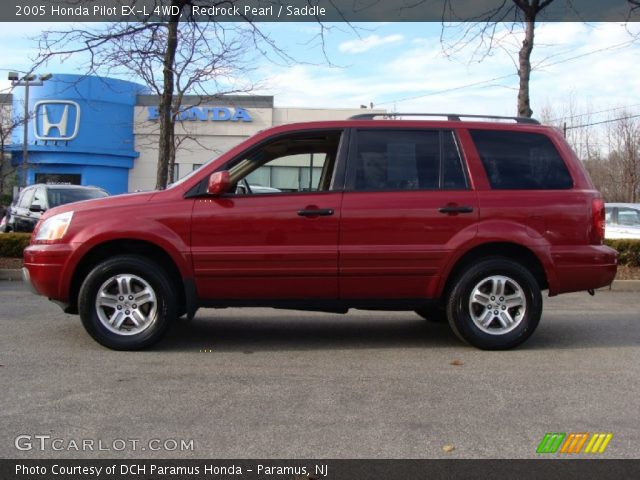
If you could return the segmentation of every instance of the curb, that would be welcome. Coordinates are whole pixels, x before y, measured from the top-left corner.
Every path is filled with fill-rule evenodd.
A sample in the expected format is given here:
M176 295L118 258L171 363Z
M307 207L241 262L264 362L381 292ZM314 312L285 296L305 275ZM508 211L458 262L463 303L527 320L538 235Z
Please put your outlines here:
M0 269L0 281L22 281L22 271L19 269Z
M598 291L614 291L633 292L640 291L640 280L616 280L609 286L598 289ZM22 281L22 272L18 269L0 269L0 281Z
M600 291L605 290L620 291L631 292L640 291L640 280L615 280L610 286L599 289Z

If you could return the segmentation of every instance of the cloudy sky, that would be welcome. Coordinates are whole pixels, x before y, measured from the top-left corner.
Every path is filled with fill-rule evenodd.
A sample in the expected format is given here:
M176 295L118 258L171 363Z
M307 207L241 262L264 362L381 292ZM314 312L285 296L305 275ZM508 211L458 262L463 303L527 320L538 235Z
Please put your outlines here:
M499 46L488 55L473 42L447 57L440 39L442 31L440 23L393 23L353 24L354 29L344 24L333 24L325 36L325 52L331 64L327 63L317 40L318 25L313 23L264 24L277 43L295 58L305 63L280 65L262 60L251 74L263 87L254 93L273 95L277 106L354 108L372 103L377 107L400 112L455 112L515 115L518 79L514 62L522 35L518 32L511 34L504 28L498 32ZM614 108L625 106L637 112L640 102L640 43L631 35L640 33L639 24L624 25L616 23L548 23L538 25L533 60L534 69L531 86L532 106L535 115L550 107L559 112L568 108L569 98L576 113L583 111L604 112L593 115L592 120L603 119L615 113ZM37 51L36 37L52 24L1 24L0 43L3 47L0 59L0 88L6 91L9 86L5 79L7 70L26 70ZM50 63L45 70L54 73L81 73L81 59L72 58L63 63ZM456 27L445 31L444 38L450 44L456 37ZM65 25L56 23L58 30Z

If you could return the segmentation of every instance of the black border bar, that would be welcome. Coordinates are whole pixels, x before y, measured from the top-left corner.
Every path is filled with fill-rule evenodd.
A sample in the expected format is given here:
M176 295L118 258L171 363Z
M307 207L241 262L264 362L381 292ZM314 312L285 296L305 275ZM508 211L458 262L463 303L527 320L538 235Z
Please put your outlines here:
M494 460L335 460L230 460L182 460L178 459L110 460L34 460L0 459L0 479L5 480L182 480L266 480L299 480L306 479L323 480L401 480L424 479L432 480L511 479L523 480L556 479L640 479L640 460L588 459L567 459ZM79 473L84 469L85 473L69 474L54 473L76 468ZM107 474L113 468L115 473ZM24 473L29 469L34 473Z
M249 21L254 22L468 22L482 22L493 21L508 22L524 20L523 11L515 7L513 0L314 0L191 0L191 6L185 9L180 20L227 22ZM0 5L0 22L67 22L168 21L171 17L171 0L1 0ZM633 0L555 0L538 13L536 21L559 22L589 22L604 21L627 22L640 21L640 4Z

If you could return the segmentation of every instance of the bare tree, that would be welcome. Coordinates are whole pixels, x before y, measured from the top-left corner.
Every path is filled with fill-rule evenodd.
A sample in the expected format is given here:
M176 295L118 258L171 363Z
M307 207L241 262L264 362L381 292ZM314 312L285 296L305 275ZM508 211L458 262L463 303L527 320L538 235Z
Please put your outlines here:
M164 188L171 182L176 150L175 124L180 115L183 98L189 92L211 96L251 91L255 86L247 82L239 84L236 79L245 75L252 61L251 54L269 58L274 57L287 61L292 60L259 25L246 19L239 23L206 21L195 21L191 14L191 6L203 4L201 0L170 0L171 14L164 22L114 23L95 30L75 28L64 31L47 31L42 34L36 66L45 63L55 57L64 59L72 55L81 54L89 55L86 70L88 74L126 73L133 78L141 78L158 96L159 143L156 188ZM215 2L205 2L209 6L232 6L236 1L220 0Z
M581 107L573 96L569 96L565 104L554 107L547 105L542 108L539 117L543 123L553 125L563 130L568 142L586 167L596 187L609 202L637 202L640 198L640 115L634 113L624 106L594 112L590 104ZM593 115L610 111L608 119L594 121Z
M618 174L611 169L611 165L608 157L603 157L599 158L593 158L584 161L584 164L597 190L601 192L606 201L611 202L620 200L618 188L617 184L618 180Z
M522 41L518 49L517 59L513 58L519 79L517 102L517 115L527 117L532 117L529 86L532 70L531 58L535 43L535 35L536 25L545 10L549 8L555 1L557 6L578 19L582 17L579 9L583 7L580 3L570 0L497 0L490 2L478 2L479 6L471 2L456 0L443 0L441 42L446 55L452 55L475 44L473 58L481 61L492 53L497 48L503 48L503 38L498 34L505 28L510 35L518 31L522 36ZM640 0L627 0L629 5L628 19L640 8ZM428 0L416 0L415 5L425 4ZM627 31L633 38L637 38L637 34ZM479 9L480 13L474 13L473 9ZM486 7L481 3L489 3ZM464 22L461 28L459 22Z
M607 135L610 150L608 157L609 169L614 178L615 185L609 201L619 201L637 203L640 198L640 123L637 115L633 115L625 109L617 119L609 124Z
M563 131L564 136L578 157L584 162L601 157L602 151L601 133L593 121L593 106L588 102L580 102L571 92L562 104L553 106L548 103L542 106L537 117L542 123L554 126Z
M257 86L246 80L240 82L239 77L245 77L250 68L246 54L249 49L248 35L242 26L231 24L226 25L184 21L176 32L178 42L172 62L173 66L168 76L165 68L166 57L163 47L172 43L170 30L156 27L125 37L116 37L103 57L105 62L112 70L123 71L133 78L140 78L159 98L159 148L162 158L168 158L166 162L159 161L157 176L159 182L166 178L167 183L173 182L173 168L176 152L185 138L179 139L175 133L175 126L180 120L185 109L184 98L188 92L205 96L212 90L216 96L249 92ZM167 81L173 82L173 94L169 96L166 89ZM162 118L170 120L164 123Z
M533 113L530 104L530 79L532 70L531 57L534 46L536 22L541 12L555 0L504 0L495 2L494 6L477 15L461 15L456 6L456 0L445 0L443 5L442 20L441 42L445 51L449 56L476 42L475 57L480 56L480 61L493 52L494 48L501 46L497 34L501 25L506 25L511 34L519 24L523 27L523 39L518 54L516 65L519 81L517 100L517 116L531 117ZM462 32L458 34L451 44L447 46L448 28L448 22L454 20L465 20ZM462 5L469 5L464 1Z

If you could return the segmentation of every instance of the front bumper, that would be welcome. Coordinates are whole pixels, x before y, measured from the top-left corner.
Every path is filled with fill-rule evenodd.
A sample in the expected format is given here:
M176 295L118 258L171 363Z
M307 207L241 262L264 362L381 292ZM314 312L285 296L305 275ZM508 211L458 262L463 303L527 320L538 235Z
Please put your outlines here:
M23 279L29 288L36 293L58 301L64 302L68 301L68 291L69 279L66 274L69 259L73 251L73 247L68 244L32 244L25 249L24 254L24 258Z

